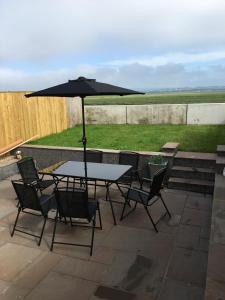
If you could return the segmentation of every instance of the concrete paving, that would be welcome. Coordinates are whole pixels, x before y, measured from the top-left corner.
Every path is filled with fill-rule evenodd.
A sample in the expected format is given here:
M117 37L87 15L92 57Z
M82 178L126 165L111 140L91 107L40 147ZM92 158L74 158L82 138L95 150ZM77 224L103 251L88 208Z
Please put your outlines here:
M38 247L35 238L16 232L12 238L10 234L17 212L15 196L11 183L12 177L0 182L0 300L24 299L29 300L43 299L54 300L60 299L95 300L101 299L112 300L177 300L203 300L206 281L210 222L211 218L212 197L208 195L172 190L164 190L163 196L172 214L172 221L167 216L158 224L159 234L154 231L145 211L141 206L121 222L119 221L122 205L114 203L115 212L118 222L116 227L113 223L109 202L104 201L105 189L100 187L97 194L100 201L103 223L103 230L96 230L93 256L89 257L89 249L63 245L55 245L53 253L49 251L54 222L48 221L41 246ZM57 239L78 243L90 240L90 229L74 227L60 223L57 229ZM40 232L42 219L24 214L19 221L20 226L26 227L35 232ZM151 214L155 219L163 213L163 207L158 203L152 207ZM111 187L111 194L113 199L124 202L116 187ZM215 255L222 253L219 248ZM50 214L54 217L54 211Z

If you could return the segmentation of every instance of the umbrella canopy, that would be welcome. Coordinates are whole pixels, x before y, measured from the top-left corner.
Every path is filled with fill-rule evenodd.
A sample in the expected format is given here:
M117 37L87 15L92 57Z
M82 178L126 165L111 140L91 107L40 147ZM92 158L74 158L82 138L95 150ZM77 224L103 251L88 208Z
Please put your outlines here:
M68 82L58 85L42 90L29 94L25 95L27 98L32 97L50 96L57 97L77 97L77 96L81 97L82 103L82 109L83 137L82 139L84 151L84 155L85 177L87 183L87 176L86 153L86 144L87 142L85 130L85 126L84 103L84 98L87 96L114 95L118 95L122 96L124 95L141 94L145 94L140 92L104 83L98 82L94 79L88 79L84 77L80 77L75 80L69 80Z
M124 95L139 94L143 94L143 93L128 89L108 84L104 83L98 82L94 79L87 79L84 77L80 77L75 80L69 80L68 82L55 86L26 95L26 97L48 96L67 97L73 97L78 96L82 98L87 96L108 95L118 95L122 96Z

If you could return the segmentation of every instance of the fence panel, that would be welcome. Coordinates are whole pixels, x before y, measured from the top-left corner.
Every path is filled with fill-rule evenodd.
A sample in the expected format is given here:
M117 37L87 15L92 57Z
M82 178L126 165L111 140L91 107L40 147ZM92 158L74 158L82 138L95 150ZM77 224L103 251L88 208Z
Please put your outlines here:
M25 98L25 92L0 92L0 149L7 146L20 139L27 140L37 135L41 137L54 133L60 132L68 128L68 120L66 99L59 97L53 97Z

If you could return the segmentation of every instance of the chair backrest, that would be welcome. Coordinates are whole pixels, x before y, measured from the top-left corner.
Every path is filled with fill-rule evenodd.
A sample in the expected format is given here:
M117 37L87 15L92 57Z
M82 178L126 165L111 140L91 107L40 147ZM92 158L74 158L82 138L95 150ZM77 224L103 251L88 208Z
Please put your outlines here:
M63 187L55 190L55 193L58 210L60 215L64 217L68 217L79 218L87 219L89 220L88 199L88 195L87 190L81 189L77 189L63 188Z
M135 152L121 151L119 154L119 164L127 165L131 165L135 171L136 170L138 169L139 154Z
M19 201L21 208L26 208L39 211L42 211L39 198L36 191L35 187L29 184L24 183L23 181L15 180L11 182L13 186Z
M163 168L161 169L157 172L155 174L152 181L150 191L149 197L150 199L157 195L158 195L159 192L162 187L163 182L167 169L168 168Z
M34 181L39 180L38 172L37 171L34 161L32 157L27 157L17 162L17 167L18 165L19 172L22 178L25 183L30 183Z
M99 150L87 150L86 152L86 156L87 162L91 162L102 163L103 152Z

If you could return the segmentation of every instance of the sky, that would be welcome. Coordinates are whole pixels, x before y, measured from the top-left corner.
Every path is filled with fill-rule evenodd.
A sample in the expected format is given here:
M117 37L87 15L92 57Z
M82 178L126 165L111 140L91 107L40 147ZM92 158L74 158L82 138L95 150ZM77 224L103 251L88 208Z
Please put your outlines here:
M82 76L125 87L142 90L166 88L225 86L225 0L219 0L54 0L0 0L0 91L36 90L46 88Z

